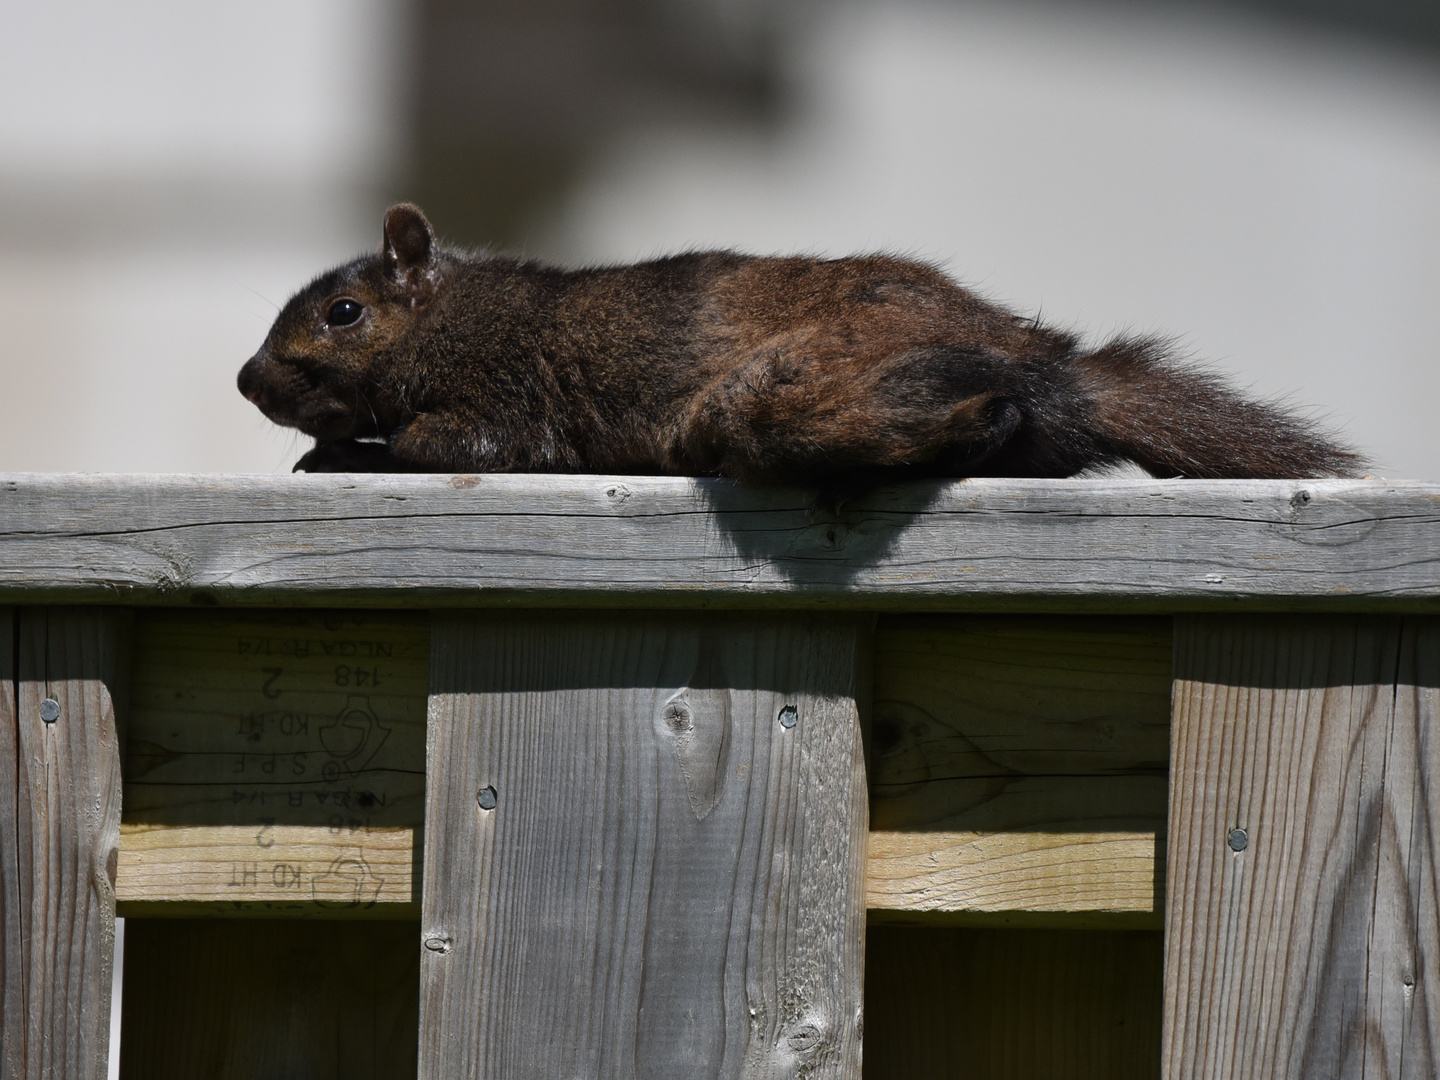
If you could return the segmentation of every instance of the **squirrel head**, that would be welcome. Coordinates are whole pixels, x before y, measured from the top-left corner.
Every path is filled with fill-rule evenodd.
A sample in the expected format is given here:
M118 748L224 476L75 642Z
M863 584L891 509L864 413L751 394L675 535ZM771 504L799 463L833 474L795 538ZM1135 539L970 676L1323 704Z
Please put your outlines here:
M396 355L443 292L445 281L433 228L417 206L398 203L385 213L381 252L360 258L318 277L287 302L257 353L242 367L237 380L239 391L270 419L324 441L387 435L410 417L402 416L403 392L396 381Z

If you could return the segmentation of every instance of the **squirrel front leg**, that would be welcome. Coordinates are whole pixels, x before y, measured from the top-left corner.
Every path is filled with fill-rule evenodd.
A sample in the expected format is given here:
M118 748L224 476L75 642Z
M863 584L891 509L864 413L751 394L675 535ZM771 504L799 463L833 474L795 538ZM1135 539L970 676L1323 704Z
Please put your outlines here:
M485 453L489 442L478 434L476 426L445 412L429 412L421 415L392 434L386 442L368 442L351 439L319 442L296 463L293 472L481 472L494 470L498 464Z
M388 445L380 442L362 442L351 438L332 441L317 441L317 445L301 457L293 467L292 472L370 473L399 471Z
M473 419L445 411L432 411L421 414L389 438L390 451L401 471L428 472L482 472L495 471L498 464L489 440L483 434L480 426Z

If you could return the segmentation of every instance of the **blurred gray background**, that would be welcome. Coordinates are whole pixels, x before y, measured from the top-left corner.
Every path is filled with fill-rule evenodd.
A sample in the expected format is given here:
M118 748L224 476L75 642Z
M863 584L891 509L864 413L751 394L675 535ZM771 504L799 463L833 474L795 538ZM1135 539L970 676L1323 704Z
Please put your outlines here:
M1313 409L1373 455L1378 475L1440 478L1440 448L1431 425L1440 393L1433 315L1440 274L1440 11L1434 0L1164 0L1145 4L941 1L826 3L792 0L254 0L239 6L160 0L0 2L0 470L286 471L308 442L271 425L233 389L235 371L260 343L278 305L315 273L378 243L380 211L395 198L419 200L447 239L582 262L628 260L682 248L723 244L758 252L900 251L935 261L986 295L1097 337L1121 330L1160 331L1253 390Z

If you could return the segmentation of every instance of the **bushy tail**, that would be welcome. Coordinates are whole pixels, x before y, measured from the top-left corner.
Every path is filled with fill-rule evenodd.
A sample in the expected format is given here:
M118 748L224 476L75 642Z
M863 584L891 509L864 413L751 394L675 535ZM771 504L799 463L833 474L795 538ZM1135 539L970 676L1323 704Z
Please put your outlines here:
M1089 399L1092 434L1122 457L1130 459L1155 475L1200 478L1308 478L1359 476L1365 463L1359 454L1325 436L1314 424L1276 405L1246 399L1215 375L1180 364L1168 355L1163 342L1122 338L1076 360L1081 392Z

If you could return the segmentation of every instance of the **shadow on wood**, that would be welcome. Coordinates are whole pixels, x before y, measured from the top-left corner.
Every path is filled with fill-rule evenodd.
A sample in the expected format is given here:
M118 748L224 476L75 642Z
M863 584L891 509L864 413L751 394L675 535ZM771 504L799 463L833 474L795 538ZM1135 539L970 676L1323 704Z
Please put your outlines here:
M303 1077L307 1080L412 1080L416 1075L419 940L416 922L332 922L263 920L131 919L126 921L126 953L122 1027L122 1075L150 1080L253 1080L266 1077Z
M1171 654L1170 620L1120 617L885 616L875 634L869 899L872 910L889 918L922 917L1034 926L1043 916L1060 925L1160 926L1163 909Z
M1159 1070L1162 951L1160 931L1041 930L893 927L871 927L867 951L865 1079L878 1080L1153 1080Z

